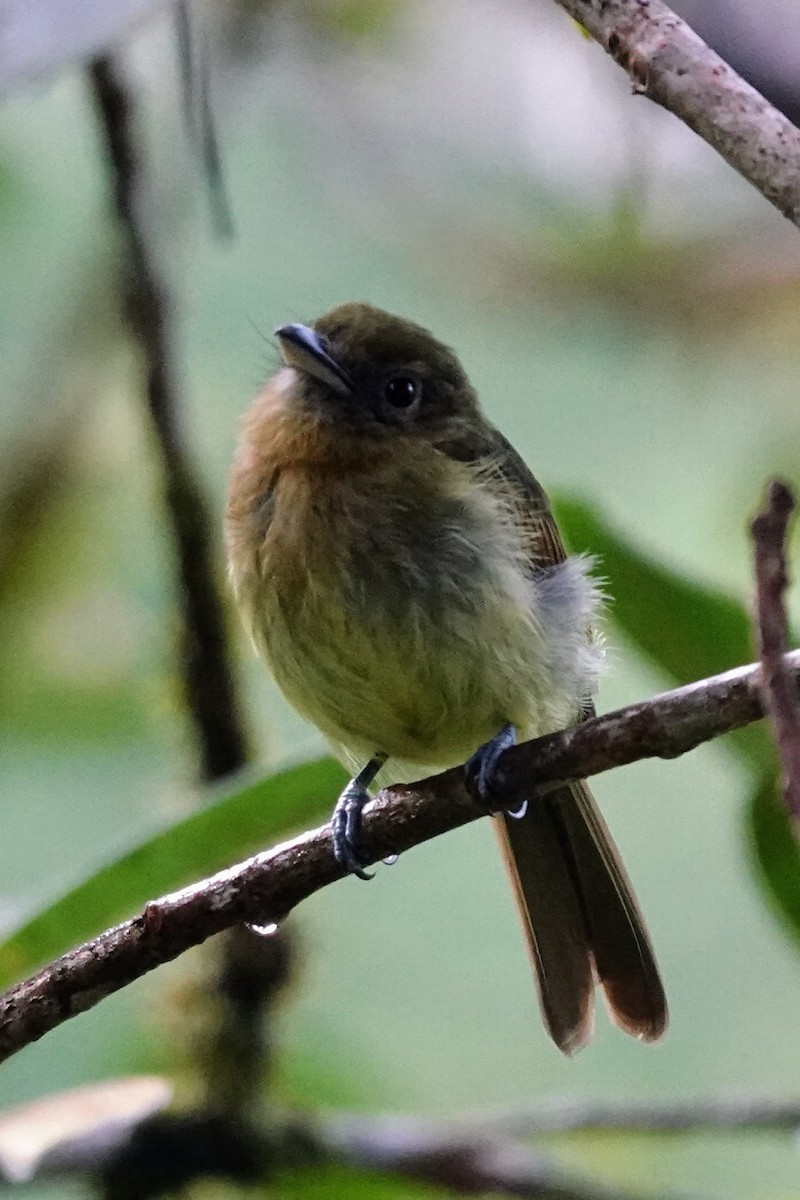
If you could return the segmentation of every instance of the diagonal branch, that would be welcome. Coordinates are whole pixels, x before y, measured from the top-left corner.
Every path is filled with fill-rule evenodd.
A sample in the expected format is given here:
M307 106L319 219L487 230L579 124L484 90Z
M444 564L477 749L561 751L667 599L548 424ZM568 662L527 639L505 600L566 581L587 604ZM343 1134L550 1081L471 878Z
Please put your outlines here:
M140 915L79 946L0 997L0 1061L130 982L218 932L243 921L263 924L281 921L301 901L344 875L333 857L328 825L304 834L203 881L149 904ZM764 715L760 685L761 665L751 664L663 694L508 750L500 761L500 786L512 809L530 794L533 779L542 787L563 780L581 778L649 757L674 758L710 739L753 722ZM383 790L365 812L364 843L371 862L405 850L485 815L466 788L463 768L455 768L412 785L399 785ZM784 662L797 687L800 677L800 650L786 654Z
M645 95L677 116L712 147L788 219L800 227L800 131L737 73L661 0L556 0L565 11L581 24L629 74L635 93Z
M765 506L752 522L751 528L754 545L756 588L756 612L763 677L762 684L766 711L772 725L782 767L784 801L796 823L800 822L800 715L796 685L783 665L788 636L784 596L788 583L785 542L789 522L795 507L794 497L786 484L773 480L768 488Z

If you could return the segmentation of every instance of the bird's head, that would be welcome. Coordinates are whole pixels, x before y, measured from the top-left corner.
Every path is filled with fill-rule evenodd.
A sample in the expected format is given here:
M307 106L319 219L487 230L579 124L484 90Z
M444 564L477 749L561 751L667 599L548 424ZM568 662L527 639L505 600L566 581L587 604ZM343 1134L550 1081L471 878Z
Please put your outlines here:
M478 415L478 402L474 390L454 353L420 326L365 303L352 302L332 309L310 325L288 324L275 331L284 365L282 387L285 402L298 406L324 424L333 424L341 435L382 437L401 428L408 435L434 440L455 434Z

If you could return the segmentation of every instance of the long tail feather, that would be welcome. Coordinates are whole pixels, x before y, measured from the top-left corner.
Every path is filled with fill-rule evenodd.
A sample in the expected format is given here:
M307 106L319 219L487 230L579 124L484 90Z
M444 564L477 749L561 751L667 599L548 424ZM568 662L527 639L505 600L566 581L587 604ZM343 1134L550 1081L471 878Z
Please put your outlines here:
M664 1032L668 1019L666 1001L648 933L631 885L614 842L586 784L578 782L531 801L521 821L501 814L496 823L502 848L521 913L539 990L545 1023L555 1043L566 1053L574 1053L589 1041L593 1028L593 994L595 971L606 997L613 1021L630 1034L644 1040L655 1040Z

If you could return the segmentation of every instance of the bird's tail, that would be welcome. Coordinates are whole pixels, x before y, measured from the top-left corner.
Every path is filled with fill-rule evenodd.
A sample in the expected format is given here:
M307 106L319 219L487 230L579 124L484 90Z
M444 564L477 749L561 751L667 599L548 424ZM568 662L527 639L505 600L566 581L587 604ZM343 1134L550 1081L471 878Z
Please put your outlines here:
M668 1010L649 935L619 853L587 785L578 781L531 800L521 820L500 813L495 824L522 918L537 981L545 1023L553 1040L567 1055L576 1052L590 1040L594 1023L594 986L599 980L613 1021L632 1036L648 1041L659 1038L668 1024Z

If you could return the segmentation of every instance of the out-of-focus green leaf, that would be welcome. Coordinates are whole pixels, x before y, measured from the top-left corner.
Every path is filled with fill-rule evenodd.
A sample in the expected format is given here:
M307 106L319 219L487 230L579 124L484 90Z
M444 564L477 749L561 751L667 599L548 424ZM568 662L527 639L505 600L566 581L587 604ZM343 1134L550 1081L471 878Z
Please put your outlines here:
M0 986L4 986L47 960L141 908L150 899L179 888L249 854L291 830L326 816L345 778L342 768L328 757L285 770L273 776L220 794L220 799L151 838L102 869L27 921L0 943Z
M611 529L588 504L571 498L558 498L557 515L572 548L598 554L600 574L608 581L611 617L646 655L678 682L688 682L752 661L753 651L749 621L742 604L723 592L687 579L631 544Z
M333 3L328 0L311 0L305 6L304 17L323 33L351 41L385 40L397 23L400 12L397 0L337 0Z
M766 775L755 789L750 800L749 815L753 854L765 892L796 940L800 940L800 845L780 793L780 787L774 775Z
M339 1200L344 1195L350 1200L428 1200L437 1193L429 1186L404 1178L378 1175L372 1170L361 1172L341 1166L328 1166L280 1173L280 1194L293 1200Z
M597 554L600 574L607 582L610 617L636 647L677 684L687 683L748 663L754 658L750 621L744 606L726 593L686 578L642 551L614 532L588 504L573 498L559 497L555 508L571 549ZM734 735L737 749L762 773L771 753L762 728L752 725Z

